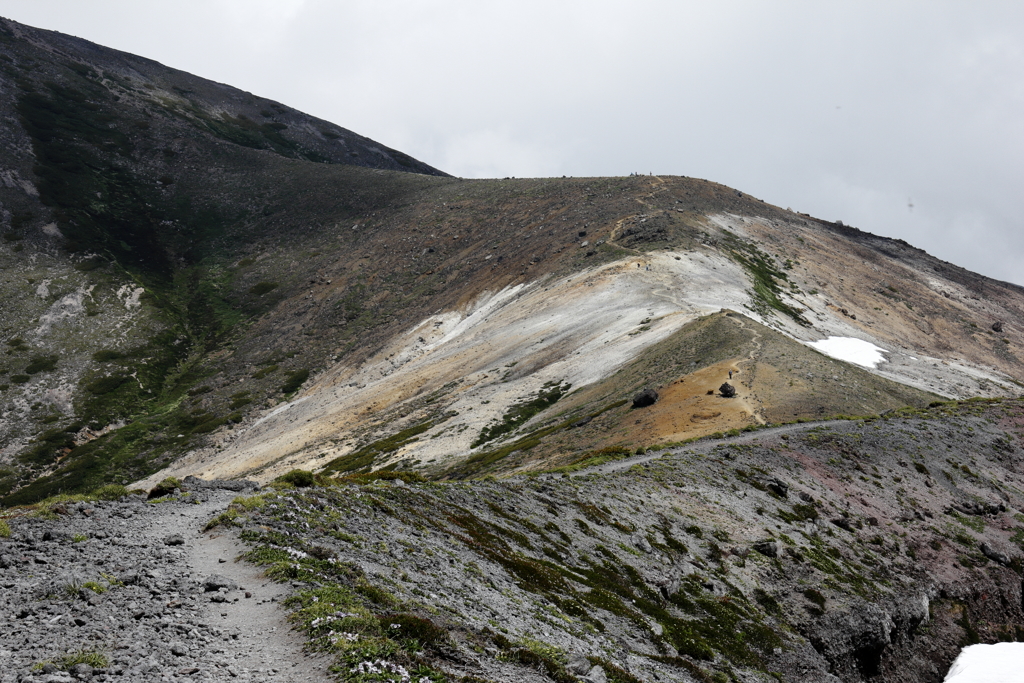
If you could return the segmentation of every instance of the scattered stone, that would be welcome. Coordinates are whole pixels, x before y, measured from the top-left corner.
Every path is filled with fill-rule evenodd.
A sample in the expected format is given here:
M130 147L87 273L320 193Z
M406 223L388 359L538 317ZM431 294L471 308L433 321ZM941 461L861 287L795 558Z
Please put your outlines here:
M183 537L179 534L173 534L164 538L163 541L164 544L170 546L177 546L184 545L185 542Z
M845 517L838 517L831 520L832 524L840 528L853 533L853 526L849 519Z
M724 398L731 398L736 396L736 391L734 387L727 382L721 385L719 389L720 394Z
M982 542L980 545L981 552L989 559L1002 565L1007 566L1011 563L1010 557L994 549L986 543Z
M991 329L995 332L999 333L1003 332L1004 326L1002 321L997 321L992 324Z
M788 493L789 485L778 478L773 478L766 483L767 487L773 492L783 498L788 498Z
M239 586L234 581L221 575L213 574L206 578L203 582L204 590L207 592L214 592L223 588L228 591L237 590Z
M578 653L574 653L570 658L567 667L567 669L571 672L581 676L588 674L592 666L585 655Z
M77 678L87 678L93 676L94 670L92 666L86 663L80 663L73 666L69 671L71 675Z
M638 408L646 407L655 404L659 397L657 392L650 388L646 388L632 398L632 408Z
M651 553L653 549L647 538L640 534L636 534L631 539L634 546L638 549L646 553Z
M607 683L607 677L602 667L598 665L594 665L587 674L586 679L589 683Z
M1003 503L984 503L972 501L965 501L967 502L954 503L949 506L946 511L954 510L963 514L976 516L991 515L996 515L1007 510Z

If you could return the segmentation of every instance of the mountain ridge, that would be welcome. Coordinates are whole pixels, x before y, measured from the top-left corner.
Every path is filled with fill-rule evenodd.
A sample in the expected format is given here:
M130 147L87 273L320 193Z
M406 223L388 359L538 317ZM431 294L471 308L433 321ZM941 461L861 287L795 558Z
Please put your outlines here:
M1023 640L1021 597L1024 555L1024 288L965 271L896 240L786 210L709 180L668 176L469 180L452 177L346 130L260 98L72 38L2 20L0 29L0 176L0 614L12 664L0 677L21 683L64 680L76 651L94 678L202 672L215 681L239 678L220 656L283 645L255 616L227 635L205 617L246 621L246 598L200 571L216 566L212 549L247 543L243 575L274 579L292 621L324 659L302 659L302 669L364 683L392 674L436 682L820 681L937 683L963 643ZM125 649L107 633L138 633L141 644ZM874 359L844 353L853 344Z

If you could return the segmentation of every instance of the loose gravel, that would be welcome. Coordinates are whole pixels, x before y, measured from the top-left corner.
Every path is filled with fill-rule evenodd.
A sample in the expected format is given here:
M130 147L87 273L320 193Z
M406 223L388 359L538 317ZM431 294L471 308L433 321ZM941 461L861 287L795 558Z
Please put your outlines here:
M150 502L137 495L117 501L68 504L52 520L24 517L8 520L13 534L0 542L0 674L1 683L64 683L72 681L244 681L323 682L333 680L327 672L330 660L303 651L303 637L292 631L280 604L291 588L265 579L258 568L236 560L244 549L233 531L219 528L202 534L203 526L237 495L238 482L224 482L234 490L210 487Z

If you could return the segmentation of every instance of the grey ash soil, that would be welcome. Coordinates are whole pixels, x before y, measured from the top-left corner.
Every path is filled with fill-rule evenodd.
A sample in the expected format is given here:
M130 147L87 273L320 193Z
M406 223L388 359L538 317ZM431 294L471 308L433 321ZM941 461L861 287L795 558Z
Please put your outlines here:
M55 521L22 517L11 521L12 537L0 542L0 659L6 663L0 677L2 683L73 680L69 673L32 670L37 663L58 662L65 654L81 651L103 653L109 661L108 666L82 678L94 681L328 681L326 660L302 654L303 639L291 629L279 604L289 589L267 579L252 565L235 561L242 549L231 532L200 533L205 524L238 494L226 489L209 488L151 503L136 495L117 502L74 503ZM203 582L215 575L227 578L237 589L209 592ZM89 582L108 588L101 595L81 585ZM181 545L169 545L164 539L178 535Z

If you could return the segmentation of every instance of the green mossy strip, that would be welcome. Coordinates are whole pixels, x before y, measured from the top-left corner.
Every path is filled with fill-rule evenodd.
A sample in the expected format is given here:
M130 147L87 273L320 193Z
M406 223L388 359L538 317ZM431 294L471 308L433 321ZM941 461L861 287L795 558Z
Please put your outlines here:
M483 444L501 437L513 431L533 417L560 400L571 388L571 384L558 382L547 382L541 388L535 398L514 404L505 414L501 421L484 428L476 440L471 444L471 448L476 448Z
M802 326L811 326L800 310L783 302L781 296L784 291L780 283L787 283L787 290L792 289L788 285L789 279L784 269L777 267L773 258L753 244L745 241L725 230L725 251L746 270L751 279L753 307L756 312L767 318L771 316L773 311L786 315Z
M354 472L370 469L379 456L396 451L415 440L418 435L427 431L435 425L435 421L427 421L401 431L389 437L375 441L351 453L332 460L321 470L322 474Z

